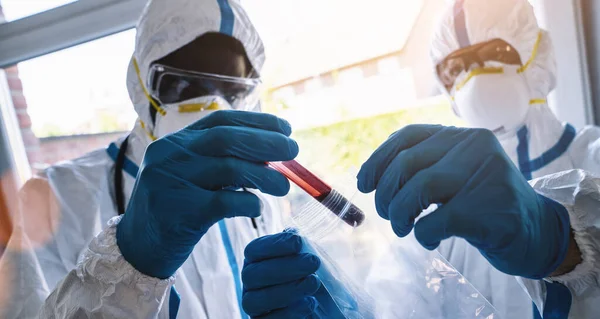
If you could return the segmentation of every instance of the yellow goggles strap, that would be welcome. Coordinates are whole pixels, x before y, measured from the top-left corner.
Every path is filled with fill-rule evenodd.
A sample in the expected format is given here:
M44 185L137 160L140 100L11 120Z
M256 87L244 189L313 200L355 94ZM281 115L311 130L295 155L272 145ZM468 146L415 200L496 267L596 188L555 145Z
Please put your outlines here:
M528 61L522 66L518 69L518 73L522 73L526 71L533 62L537 56L542 37L542 33L541 30L538 34L532 53Z
M163 116L166 115L166 111L159 106L151 97L145 86L143 81L141 77L141 73L136 59L134 57L133 62L133 63L136 73L144 94L156 111Z

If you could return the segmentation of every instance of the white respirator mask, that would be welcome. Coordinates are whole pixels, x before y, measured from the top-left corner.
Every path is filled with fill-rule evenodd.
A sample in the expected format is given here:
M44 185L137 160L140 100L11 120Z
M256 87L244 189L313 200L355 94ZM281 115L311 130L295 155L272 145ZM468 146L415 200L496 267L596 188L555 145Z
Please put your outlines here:
M228 110L232 109L231 105L224 99L219 96L204 96L177 103L164 105L160 107L165 111L161 113L157 113L153 133L156 138L160 138L166 135L176 132L201 119L218 110Z
M489 67L472 70L461 80L459 79L453 90L453 99L458 115L471 127L488 129L496 132L516 129L524 123L530 104L530 95L528 86L524 76L519 71L519 66L505 65L501 67Z

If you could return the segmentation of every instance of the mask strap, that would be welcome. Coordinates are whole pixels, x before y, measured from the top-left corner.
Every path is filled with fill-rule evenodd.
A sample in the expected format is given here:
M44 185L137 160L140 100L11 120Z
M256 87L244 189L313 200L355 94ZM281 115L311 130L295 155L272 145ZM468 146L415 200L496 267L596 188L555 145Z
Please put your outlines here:
M160 115L165 116L167 112L162 108L152 99L143 82L140 71L139 66L136 59L134 57L133 61L133 65L137 75L139 83L141 86L144 94L152 106ZM157 140L157 137L153 135L151 131L148 128L146 124L143 120L139 119L140 124L141 126L150 138L153 141Z
M536 41L533 48L532 53L530 57L526 63L517 70L518 73L522 73L526 71L530 66L533 62L537 56L542 38L542 32L540 31L539 30L538 35ZM540 98L536 99L531 99L529 103L530 105L545 104L547 103L547 99L543 98Z
M529 101L529 105L547 104L547 99L542 98L538 98L536 99L532 99ZM457 91L465 85L468 80L469 79L475 75L470 75L470 77L466 79L462 82L460 87L457 85L455 89L455 91ZM453 95L450 95L450 100L455 103L455 99ZM490 74L490 72L487 72L487 74ZM501 73L503 72L499 72L497 73Z
M547 103L547 99L544 99L540 98L538 99L531 99L529 103L531 105L541 104L545 104Z

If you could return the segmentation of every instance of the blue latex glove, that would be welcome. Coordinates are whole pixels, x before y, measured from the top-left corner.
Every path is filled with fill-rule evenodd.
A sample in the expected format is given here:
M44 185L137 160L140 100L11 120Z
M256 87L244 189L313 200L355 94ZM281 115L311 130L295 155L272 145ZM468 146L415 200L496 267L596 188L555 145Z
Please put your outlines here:
M296 234L296 229L286 229L283 233L263 237L255 240L248 245L245 251L246 260L242 273L242 280L244 284L244 292L242 302L245 311L253 317L268 318L309 318L346 319L344 313L353 314L352 317L360 317L360 309L352 294L346 289L345 285L330 273L317 256L315 251L308 242Z
M303 247L303 241L301 237L293 233L286 232L259 238L251 242L245 249L245 261L242 273L242 281L244 285L244 291L242 299L242 305L245 312L253 318L286 318L295 319L316 317L318 302L314 296L321 286L320 281L315 274L321 263L318 257L310 253L302 253Z
M410 125L395 133L377 149L362 167L358 177L358 189L364 193L376 190L376 208L381 217L390 220L394 232L401 237L406 236L414 228L416 239L427 249L435 249L441 241L452 236L462 237L478 249L493 266L505 273L535 279L545 278L564 261L568 249L570 230L568 213L563 206L536 193L527 182L505 153L493 133L487 130L424 125ZM444 204L434 212L422 218L414 226L414 219L426 208L433 203Z
M179 131L154 142L147 148L126 213L117 227L117 243L125 259L141 272L159 278L168 278L182 265L198 242L211 226L224 218L239 216L256 217L260 215L261 205L258 197L250 192L231 190L239 188L252 188L277 196L284 196L289 190L289 182L284 176L264 164L269 161L286 161L296 157L298 150L296 142L289 138L291 131L289 123L272 115L239 111L218 111Z

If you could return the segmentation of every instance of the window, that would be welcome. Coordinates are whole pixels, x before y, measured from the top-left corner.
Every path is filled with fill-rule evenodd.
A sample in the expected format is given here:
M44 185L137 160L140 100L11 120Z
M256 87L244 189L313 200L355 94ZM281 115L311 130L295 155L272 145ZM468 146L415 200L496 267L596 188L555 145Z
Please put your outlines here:
M341 71L339 77L341 86L342 85L354 85L360 83L364 78L363 72L362 68L355 67Z
M315 77L306 81L305 86L305 87L308 92L312 92L320 90L322 87L321 79L319 77Z
M251 0L244 2L265 43L268 58L262 73L266 87L262 109L285 118L293 124L295 137L301 146L300 161L332 184L354 167L358 167L375 148L393 132L410 123L431 123L456 124L457 120L445 98L417 94L434 84L432 73L424 62L428 57L427 52L414 55L414 50L421 50L420 42L407 39L428 39L432 25L443 7L423 5L424 1L377 0L365 11L365 5L352 4L348 8L348 1L340 0L324 1L312 0L300 2L293 0ZM101 147L130 130L136 118L125 85L126 70L134 45L134 31L130 30L18 64L18 73L23 89L12 98L25 103L33 132L38 139L40 156L29 156L35 168L78 156L94 148ZM18 18L16 9L28 0L1 0L10 19ZM20 17L70 2L38 0L30 3L43 3ZM306 25L306 17L310 17L310 23ZM378 13L390 18L382 18Z
M41 138L55 136L103 133L130 129L136 117L125 86L127 69L134 46L134 31L128 31L24 62L19 64L19 76L23 84L23 93L27 101L28 110L36 136Z
M314 0L301 1L289 0L252 0L244 2L266 45L267 57L264 75L265 83L275 83L279 89L263 104L265 109L288 120L294 128L293 136L300 145L299 161L332 184L343 183L390 134L408 124L423 123L460 124L446 99L440 96L432 98L418 92L430 92L435 84L426 49L433 26L444 7L439 5L423 5L425 1L376 0L366 7L358 2L339 0L324 1ZM315 91L313 81L306 81L306 90L292 93L297 81L318 76L322 87ZM286 105L285 109L275 105Z
M134 31L130 30L20 63L17 68L9 68L7 74L11 88L11 94L22 129L26 128L30 119L31 131L22 131L24 143L28 150L29 160L34 169L40 169L46 165L77 157L96 148L103 147L132 128L137 116L130 101L126 85L126 72L134 46Z
M39 13L55 8L77 1L78 0L0 0L0 6L2 7L5 17L6 21L13 21Z
M363 65L362 64L362 68L364 76L367 77L376 76L379 72L378 64L374 62L369 62Z

